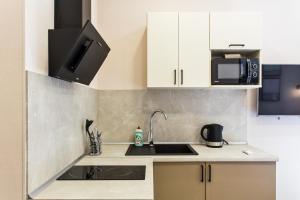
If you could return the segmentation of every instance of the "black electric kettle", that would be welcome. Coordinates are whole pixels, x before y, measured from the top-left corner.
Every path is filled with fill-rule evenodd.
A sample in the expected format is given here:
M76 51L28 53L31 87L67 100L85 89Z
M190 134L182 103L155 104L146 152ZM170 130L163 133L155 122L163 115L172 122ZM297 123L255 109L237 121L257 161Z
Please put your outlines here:
M218 148L222 147L224 143L227 144L229 143L225 140L224 140L222 136L223 126L218 124L207 124L209 125L204 125L201 130L201 137L206 141L206 145L209 147ZM204 131L207 130L206 135L206 137Z

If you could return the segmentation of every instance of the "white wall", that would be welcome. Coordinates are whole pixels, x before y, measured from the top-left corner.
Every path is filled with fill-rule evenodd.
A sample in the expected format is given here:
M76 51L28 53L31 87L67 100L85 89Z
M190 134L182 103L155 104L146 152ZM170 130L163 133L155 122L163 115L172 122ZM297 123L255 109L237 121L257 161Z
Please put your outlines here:
M48 75L48 29L53 29L54 25L54 0L26 0L25 7L26 7L25 16L25 64L26 70L46 75ZM98 0L92 0L92 22L97 29L98 23ZM92 87L96 87L98 83L98 73L90 85Z
M25 56L25 62L26 70L43 74L48 74L48 29L52 29L54 26L54 0L43 0L39 1L31 0L26 0L26 16L25 20L26 26L25 31L25 39L26 37L25 43L26 47Z

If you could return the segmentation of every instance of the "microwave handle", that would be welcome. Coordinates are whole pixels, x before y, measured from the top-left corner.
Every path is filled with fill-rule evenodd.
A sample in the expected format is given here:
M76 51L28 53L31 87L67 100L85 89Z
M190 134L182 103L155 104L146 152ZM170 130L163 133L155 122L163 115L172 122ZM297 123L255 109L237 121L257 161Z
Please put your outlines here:
M248 67L248 63L241 60L244 60L242 59L241 58L240 65L240 78L245 77L247 72L246 71Z
M244 72L245 69L243 65L241 63L240 66L240 78L242 78L245 74L245 70Z
M229 47L245 47L245 44L229 44Z
M248 73L247 79L247 83L250 84L251 83L252 73L252 72L251 68L252 64L250 59L248 59L246 60Z

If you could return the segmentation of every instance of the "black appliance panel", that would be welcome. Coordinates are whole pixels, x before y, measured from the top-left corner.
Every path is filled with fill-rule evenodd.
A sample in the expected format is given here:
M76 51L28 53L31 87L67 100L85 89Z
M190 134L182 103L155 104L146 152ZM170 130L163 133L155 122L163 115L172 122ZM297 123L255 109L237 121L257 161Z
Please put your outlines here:
M145 176L146 166L127 166L123 165L117 166L112 166L106 165L108 166L102 165L104 166L73 166L57 179L58 180L145 180Z
M55 0L54 3L55 18L54 19L54 28L57 29L78 28L82 28L86 22L87 20L91 20L91 0Z
M262 83L263 87L260 91L260 99L263 101L280 101L280 79L275 79L270 78L266 79L263 79Z
M49 75L54 77L69 81L74 81L88 85L89 85L93 78L96 74L100 68L109 53L110 49L103 39L92 24L88 20L82 30L78 31L78 29L61 29L53 30L49 31Z
M262 83L263 87L260 90L260 100L263 101L279 101L280 99L280 91L281 79L280 81L281 73L281 66L279 65L271 65L273 66L264 65L263 70L263 74Z
M263 77L262 87L259 92L258 113L260 115L300 115L300 65L263 65Z

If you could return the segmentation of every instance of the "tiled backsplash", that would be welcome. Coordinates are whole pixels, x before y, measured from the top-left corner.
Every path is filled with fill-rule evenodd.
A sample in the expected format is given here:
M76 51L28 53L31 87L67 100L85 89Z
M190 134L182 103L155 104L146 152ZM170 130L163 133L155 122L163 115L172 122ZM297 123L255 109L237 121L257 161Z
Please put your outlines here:
M37 74L32 72L27 72L27 100L28 106L27 108L28 122L28 189L29 193L47 181L64 168L83 154L85 149L84 123L86 118L96 119L97 115L97 109L98 105L97 98L98 94L97 91L88 87L63 81L46 76Z
M246 142L246 90L189 89L184 89L180 90L174 89L165 89L163 90L149 89L147 90L103 91L99 91L98 112L98 125L100 129L104 131L103 136L104 142L132 142L134 137L133 132L138 125L144 129L146 140L149 127L149 119L152 112L157 109L161 109L165 111L169 119L165 121L163 117L159 115L156 116L154 122L154 141L163 142L200 142L200 129L205 124L214 123L218 123L224 126L224 138L231 142Z

